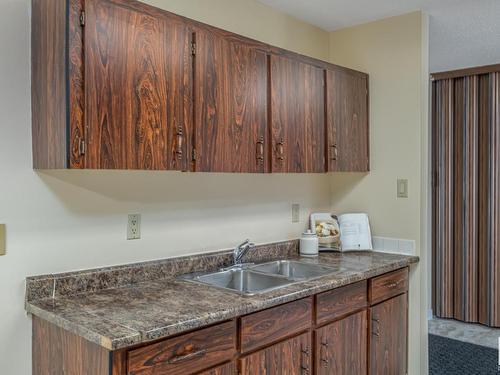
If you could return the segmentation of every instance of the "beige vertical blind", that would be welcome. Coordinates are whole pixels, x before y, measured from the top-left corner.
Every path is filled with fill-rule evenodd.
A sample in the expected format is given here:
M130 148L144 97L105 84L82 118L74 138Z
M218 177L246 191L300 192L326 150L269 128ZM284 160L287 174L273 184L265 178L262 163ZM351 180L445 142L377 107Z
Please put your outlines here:
M437 317L452 318L467 322L477 322L496 327L500 326L500 98L500 66L493 66L489 74L484 69L437 74L433 83L433 113L432 124L433 146L433 293L434 311Z

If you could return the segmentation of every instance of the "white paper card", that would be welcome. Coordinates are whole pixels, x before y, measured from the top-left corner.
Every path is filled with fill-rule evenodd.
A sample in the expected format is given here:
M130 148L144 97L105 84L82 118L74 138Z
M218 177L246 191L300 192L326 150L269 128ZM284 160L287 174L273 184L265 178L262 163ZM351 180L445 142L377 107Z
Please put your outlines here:
M373 250L372 244L371 233L368 216L369 215L361 213L362 214L346 214L339 216L339 222L342 247L342 251L357 250Z

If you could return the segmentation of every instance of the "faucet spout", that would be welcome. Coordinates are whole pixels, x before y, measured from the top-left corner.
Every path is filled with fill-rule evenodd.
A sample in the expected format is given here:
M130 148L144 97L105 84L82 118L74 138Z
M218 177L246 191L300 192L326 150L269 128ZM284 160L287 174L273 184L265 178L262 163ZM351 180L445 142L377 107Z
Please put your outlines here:
M249 239L247 239L242 243L235 248L233 253L234 257L234 265L240 265L242 261L242 259L248 251L254 248L256 244L252 243L251 243Z

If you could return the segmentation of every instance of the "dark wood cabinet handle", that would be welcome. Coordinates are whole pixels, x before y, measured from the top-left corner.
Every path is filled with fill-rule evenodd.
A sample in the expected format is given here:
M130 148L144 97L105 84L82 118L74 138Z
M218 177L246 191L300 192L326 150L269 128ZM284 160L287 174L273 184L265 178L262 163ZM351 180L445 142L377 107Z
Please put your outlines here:
M170 364L174 364L189 360L196 357L204 355L207 351L206 349L202 349L197 351L189 353L185 355L177 356L168 360L167 363Z
M261 164L264 162L264 137L260 137L258 141L257 142L257 161L260 165Z
M280 161L283 161L284 159L284 141L282 138L277 144L277 151L278 157L276 158Z
M380 337L380 329L379 325L380 321L378 318L372 318L372 322L376 323L377 324L375 332L372 329L372 335L378 337Z
M302 373L309 374L309 371L308 360L310 353L309 347L306 346L305 348L301 348L301 352L306 358L306 365L303 364L305 360L301 359L301 369Z
M320 355L320 360L324 367L328 367L330 362L326 354L324 357L323 353L328 349L329 345L328 341L324 342L321 342Z
M336 161L338 158L338 149L336 144L334 144L330 147L332 148L332 153L331 160Z
M178 127L177 129L176 138L176 154L178 159L181 159L183 155L183 144L184 138L183 129L182 127Z

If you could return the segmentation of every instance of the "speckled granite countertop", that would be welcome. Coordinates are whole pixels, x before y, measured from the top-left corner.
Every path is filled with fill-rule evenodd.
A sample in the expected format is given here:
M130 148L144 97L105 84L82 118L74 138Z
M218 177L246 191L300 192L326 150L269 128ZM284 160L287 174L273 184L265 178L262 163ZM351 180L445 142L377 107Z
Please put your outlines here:
M272 292L250 297L245 297L208 286L175 279L178 274L202 270L216 270L230 261L230 252L224 251L218 253L95 270L64 274L33 277L27 279L26 311L113 351L154 340L277 305L382 274L418 262L418 257L372 252L334 253L322 254L317 258L300 258L309 262L339 267L338 272L315 280L297 283ZM297 241L259 246L260 256L246 260L260 261L297 258Z

